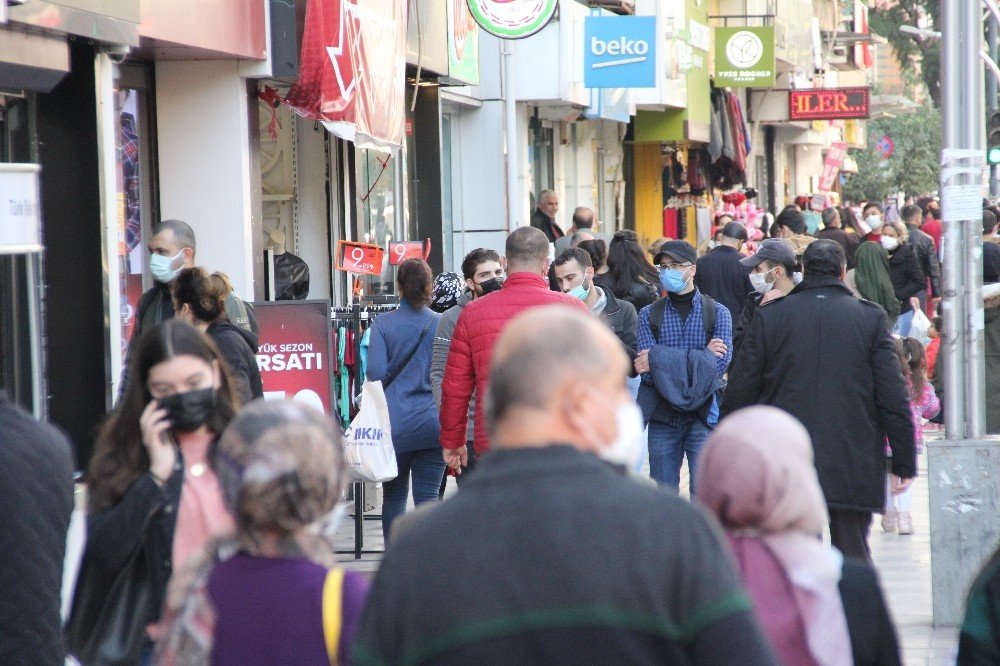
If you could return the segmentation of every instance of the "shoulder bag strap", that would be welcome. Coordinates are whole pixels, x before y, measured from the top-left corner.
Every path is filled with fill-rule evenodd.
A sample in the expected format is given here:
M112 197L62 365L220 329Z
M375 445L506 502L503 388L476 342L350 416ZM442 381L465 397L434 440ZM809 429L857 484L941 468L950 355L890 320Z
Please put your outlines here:
M716 302L710 297L701 293L702 307L702 316L703 324L706 334L706 344L712 340L714 335L717 316L716 309Z
M343 568L332 568L328 572L324 582L322 597L322 620L325 643L331 664L337 664L342 625L342 594L344 574Z
M418 350L428 330L434 322L433 318L427 324L423 330L416 344L396 371L386 378L382 380L382 384L383 390L387 389L390 384L397 378L400 373L404 370Z

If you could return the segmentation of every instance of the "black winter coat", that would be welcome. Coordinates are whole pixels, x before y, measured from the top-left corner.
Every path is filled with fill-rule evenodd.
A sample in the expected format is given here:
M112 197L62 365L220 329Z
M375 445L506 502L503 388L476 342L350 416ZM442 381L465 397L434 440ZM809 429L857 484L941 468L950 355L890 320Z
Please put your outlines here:
M635 280L630 284L627 292L620 293L614 291L614 279L610 272L595 276L594 283L605 288L619 299L632 304L637 313L644 307L651 304L660 298L659 288L643 280Z
M694 279L695 285L700 292L709 296L729 309L733 323L738 322L743 312L745 301L748 294L754 292L749 276L751 269L739 263L742 257L736 248L722 245L713 249L697 261L697 269Z
M881 512L884 506L886 436L892 449L892 472L906 479L915 476L914 434L907 391L883 309L874 304L855 298L839 279L830 277L807 278L788 295L755 313L729 371L729 381L722 410L723 416L744 407L764 403L784 410L802 422L811 436L818 475L829 508Z
M70 446L64 435L51 426L40 423L10 401L0 389L0 541L0 663L7 665L61 665L64 660L60 614L62 575L67 533L73 508L73 464Z
M889 254L890 276L896 298L901 302L900 314L904 314L913 310L908 299L927 289L927 280L913 246L908 243L903 243Z
M626 301L617 299L609 288L596 286L603 291L607 299L607 303L601 314L601 318L619 339L631 362L633 362L637 354L637 313L635 307ZM630 369L630 377L635 375L634 369Z
M227 320L210 324L206 332L219 349L220 353L228 368L236 390L242 405L263 396L262 382L255 355L257 350L256 341L252 334L235 326Z
M929 280L931 284L931 291L930 296L935 297L940 296L942 290L940 265L934 240L927 234L914 225L906 224L909 234L909 243L914 249L923 273Z

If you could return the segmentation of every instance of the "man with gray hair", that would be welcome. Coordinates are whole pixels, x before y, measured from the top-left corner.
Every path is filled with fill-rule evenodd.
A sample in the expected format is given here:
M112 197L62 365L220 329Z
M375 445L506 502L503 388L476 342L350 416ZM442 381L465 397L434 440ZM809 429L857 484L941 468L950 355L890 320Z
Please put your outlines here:
M854 254L860 243L860 239L857 234L849 233L843 230L839 211L834 207L826 207L821 214L821 220L824 228L815 233L816 238L832 240L841 245L845 253L848 269L854 268Z
M494 449L456 496L413 519L388 550L375 578L355 642L353 661L358 664L437 663L627 664L777 664L719 533L698 508L672 494L631 478L626 472L643 454L642 418L625 385L628 359L608 328L585 313L548 305L516 316L496 342L486 401L486 416Z
M557 239L564 237L565 233L555 220L559 205L558 197L552 190L543 190L539 195L537 207L530 220L531 226L543 232L549 243L555 243Z
M587 308L580 299L549 289L545 277L549 268L547 239L541 231L532 227L521 227L509 234L506 243L507 278L500 291L471 301L459 316L453 331L442 384L440 409L441 441L445 460L458 474L468 461L466 418L473 393L480 396L485 394L493 348L501 331L512 318L524 310L541 305L561 304L587 313ZM481 400L476 400L473 443L477 459L489 450Z

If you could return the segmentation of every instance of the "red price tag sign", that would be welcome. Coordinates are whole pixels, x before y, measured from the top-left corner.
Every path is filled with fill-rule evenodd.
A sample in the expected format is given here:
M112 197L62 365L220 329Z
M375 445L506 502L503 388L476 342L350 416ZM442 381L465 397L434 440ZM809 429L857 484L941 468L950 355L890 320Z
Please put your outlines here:
M429 238L423 241L412 241L390 242L389 247L389 261L390 265L398 265L409 259L421 259L426 261L429 256L431 247L431 242Z
M384 251L380 246L376 245L346 241L339 241L338 245L336 269L357 274L368 274L377 275L381 274Z

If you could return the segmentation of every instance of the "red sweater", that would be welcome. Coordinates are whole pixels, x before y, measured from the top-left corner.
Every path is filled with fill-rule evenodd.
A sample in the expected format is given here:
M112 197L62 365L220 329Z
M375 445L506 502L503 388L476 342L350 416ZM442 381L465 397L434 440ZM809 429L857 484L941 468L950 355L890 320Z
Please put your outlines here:
M581 299L550 290L544 277L531 273L511 273L500 291L475 299L464 308L458 319L453 333L442 384L442 395L440 411L441 444L444 448L456 449L466 445L468 408L474 391L477 396L484 396L487 387L489 368L495 343L505 325L518 314L533 307L555 304L561 304L589 312ZM474 448L478 455L489 450L483 411L484 401L476 399L475 407Z

